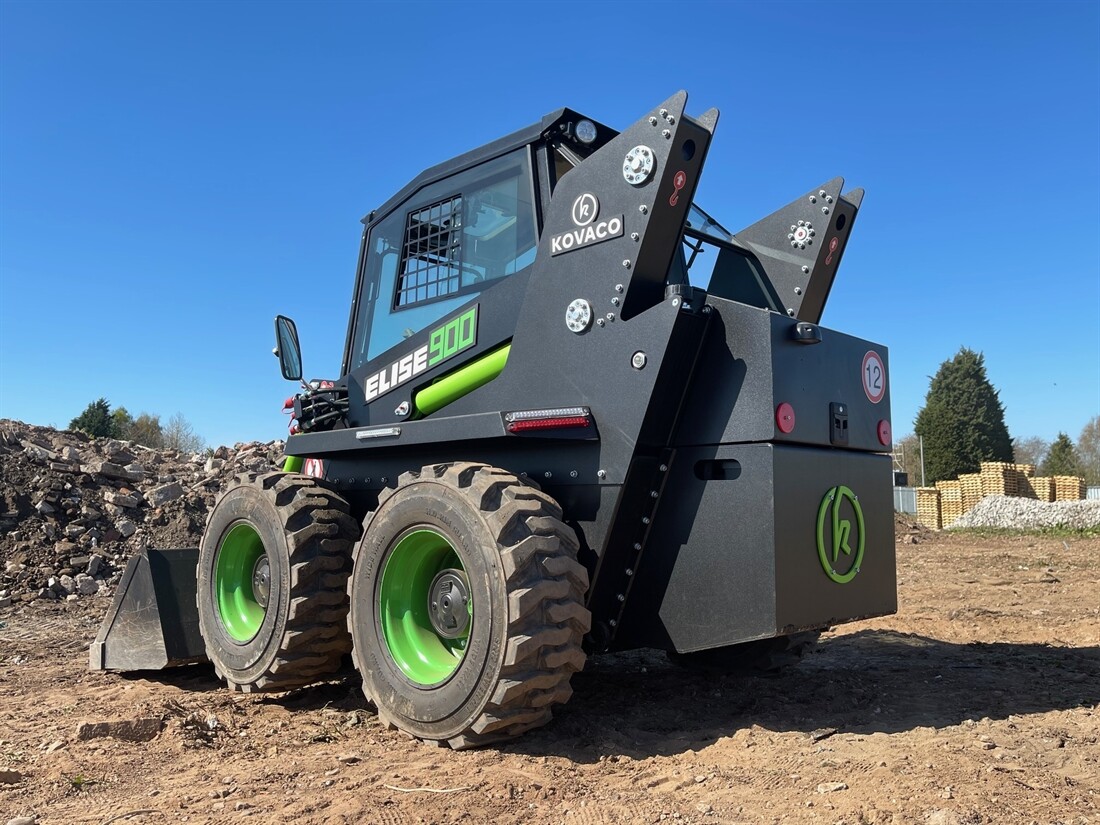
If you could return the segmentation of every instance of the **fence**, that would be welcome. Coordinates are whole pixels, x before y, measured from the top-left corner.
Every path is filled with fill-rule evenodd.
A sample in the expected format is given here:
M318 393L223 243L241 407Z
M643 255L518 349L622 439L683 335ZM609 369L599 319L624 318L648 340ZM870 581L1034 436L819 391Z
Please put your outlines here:
M1100 499L1100 486L1089 486L1086 491L1086 498L1090 500L1095 500Z
M916 493L914 488L910 487L894 487L894 511L914 515L917 513Z

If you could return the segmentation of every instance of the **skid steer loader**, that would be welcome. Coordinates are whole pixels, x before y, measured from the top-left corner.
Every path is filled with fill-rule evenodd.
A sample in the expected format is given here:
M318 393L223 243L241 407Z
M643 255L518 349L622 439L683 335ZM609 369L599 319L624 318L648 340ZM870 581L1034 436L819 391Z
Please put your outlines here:
M739 233L731 233L693 202L719 113L688 117L681 91L621 133L565 108L520 131L426 171L366 217L340 379L305 384L295 397L285 472L242 478L215 504L198 549L148 550L132 559L90 654L94 670L154 669L208 658L231 689L285 690L327 677L349 652L382 721L423 739L462 748L513 736L547 722L589 654L642 647L668 650L677 661L722 665L793 652L813 630L896 611L887 350L818 325L863 196L832 179ZM302 357L293 321L276 318L277 353L284 378L301 382Z

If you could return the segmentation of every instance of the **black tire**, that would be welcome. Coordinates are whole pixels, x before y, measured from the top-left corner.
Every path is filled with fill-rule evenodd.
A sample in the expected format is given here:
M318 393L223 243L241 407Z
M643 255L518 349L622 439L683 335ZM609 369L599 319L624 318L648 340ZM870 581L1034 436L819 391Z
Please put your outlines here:
M741 675L770 675L797 663L804 655L815 647L821 631L808 631L799 633L689 653L668 652L668 657L671 662L686 668Z
M242 691L283 691L306 685L338 670L351 645L346 627L347 601L346 585L351 565L351 552L359 531L346 502L315 479L298 474L275 472L267 474L241 476L220 498L209 516L200 547L197 594L200 629L210 660L231 689ZM228 564L239 551L243 537L253 548L257 541L269 569L269 594L263 599L255 582L247 582L233 595L232 578L219 563ZM223 617L219 591L226 604L247 605L251 622L230 608Z
M351 598L349 628L354 641L353 658L362 677L365 695L376 705L381 721L421 739L462 749L513 737L551 720L551 707L571 697L570 677L585 665L581 641L592 621L582 599L589 583L586 569L575 559L579 545L574 531L563 523L561 507L549 496L508 472L482 464L458 463L431 466L401 476L395 489L385 491L365 525L349 587ZM463 652L455 661L452 672L438 682L415 681L401 670L386 638L380 598L384 570L405 538L426 532L443 537L466 576L472 607Z

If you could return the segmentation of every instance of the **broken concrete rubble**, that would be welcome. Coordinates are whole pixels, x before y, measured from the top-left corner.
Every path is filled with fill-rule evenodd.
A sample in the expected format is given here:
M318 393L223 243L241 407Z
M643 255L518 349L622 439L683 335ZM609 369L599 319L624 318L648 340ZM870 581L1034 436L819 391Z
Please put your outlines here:
M216 498L240 473L276 470L284 458L282 441L244 443L196 454L150 449L116 440L94 439L78 432L61 431L0 419L0 462L4 468L0 483L0 607L41 599L58 600L109 596L129 558L141 547L197 547L207 516Z

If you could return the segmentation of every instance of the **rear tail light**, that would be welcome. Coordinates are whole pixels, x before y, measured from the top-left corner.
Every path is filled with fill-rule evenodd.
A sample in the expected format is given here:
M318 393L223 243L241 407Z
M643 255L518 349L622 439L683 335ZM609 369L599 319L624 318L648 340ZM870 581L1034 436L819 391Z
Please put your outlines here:
M506 413L504 417L507 431L511 433L542 430L574 428L586 428L590 426L592 421L589 409L584 407L570 407L538 410L519 411Z

